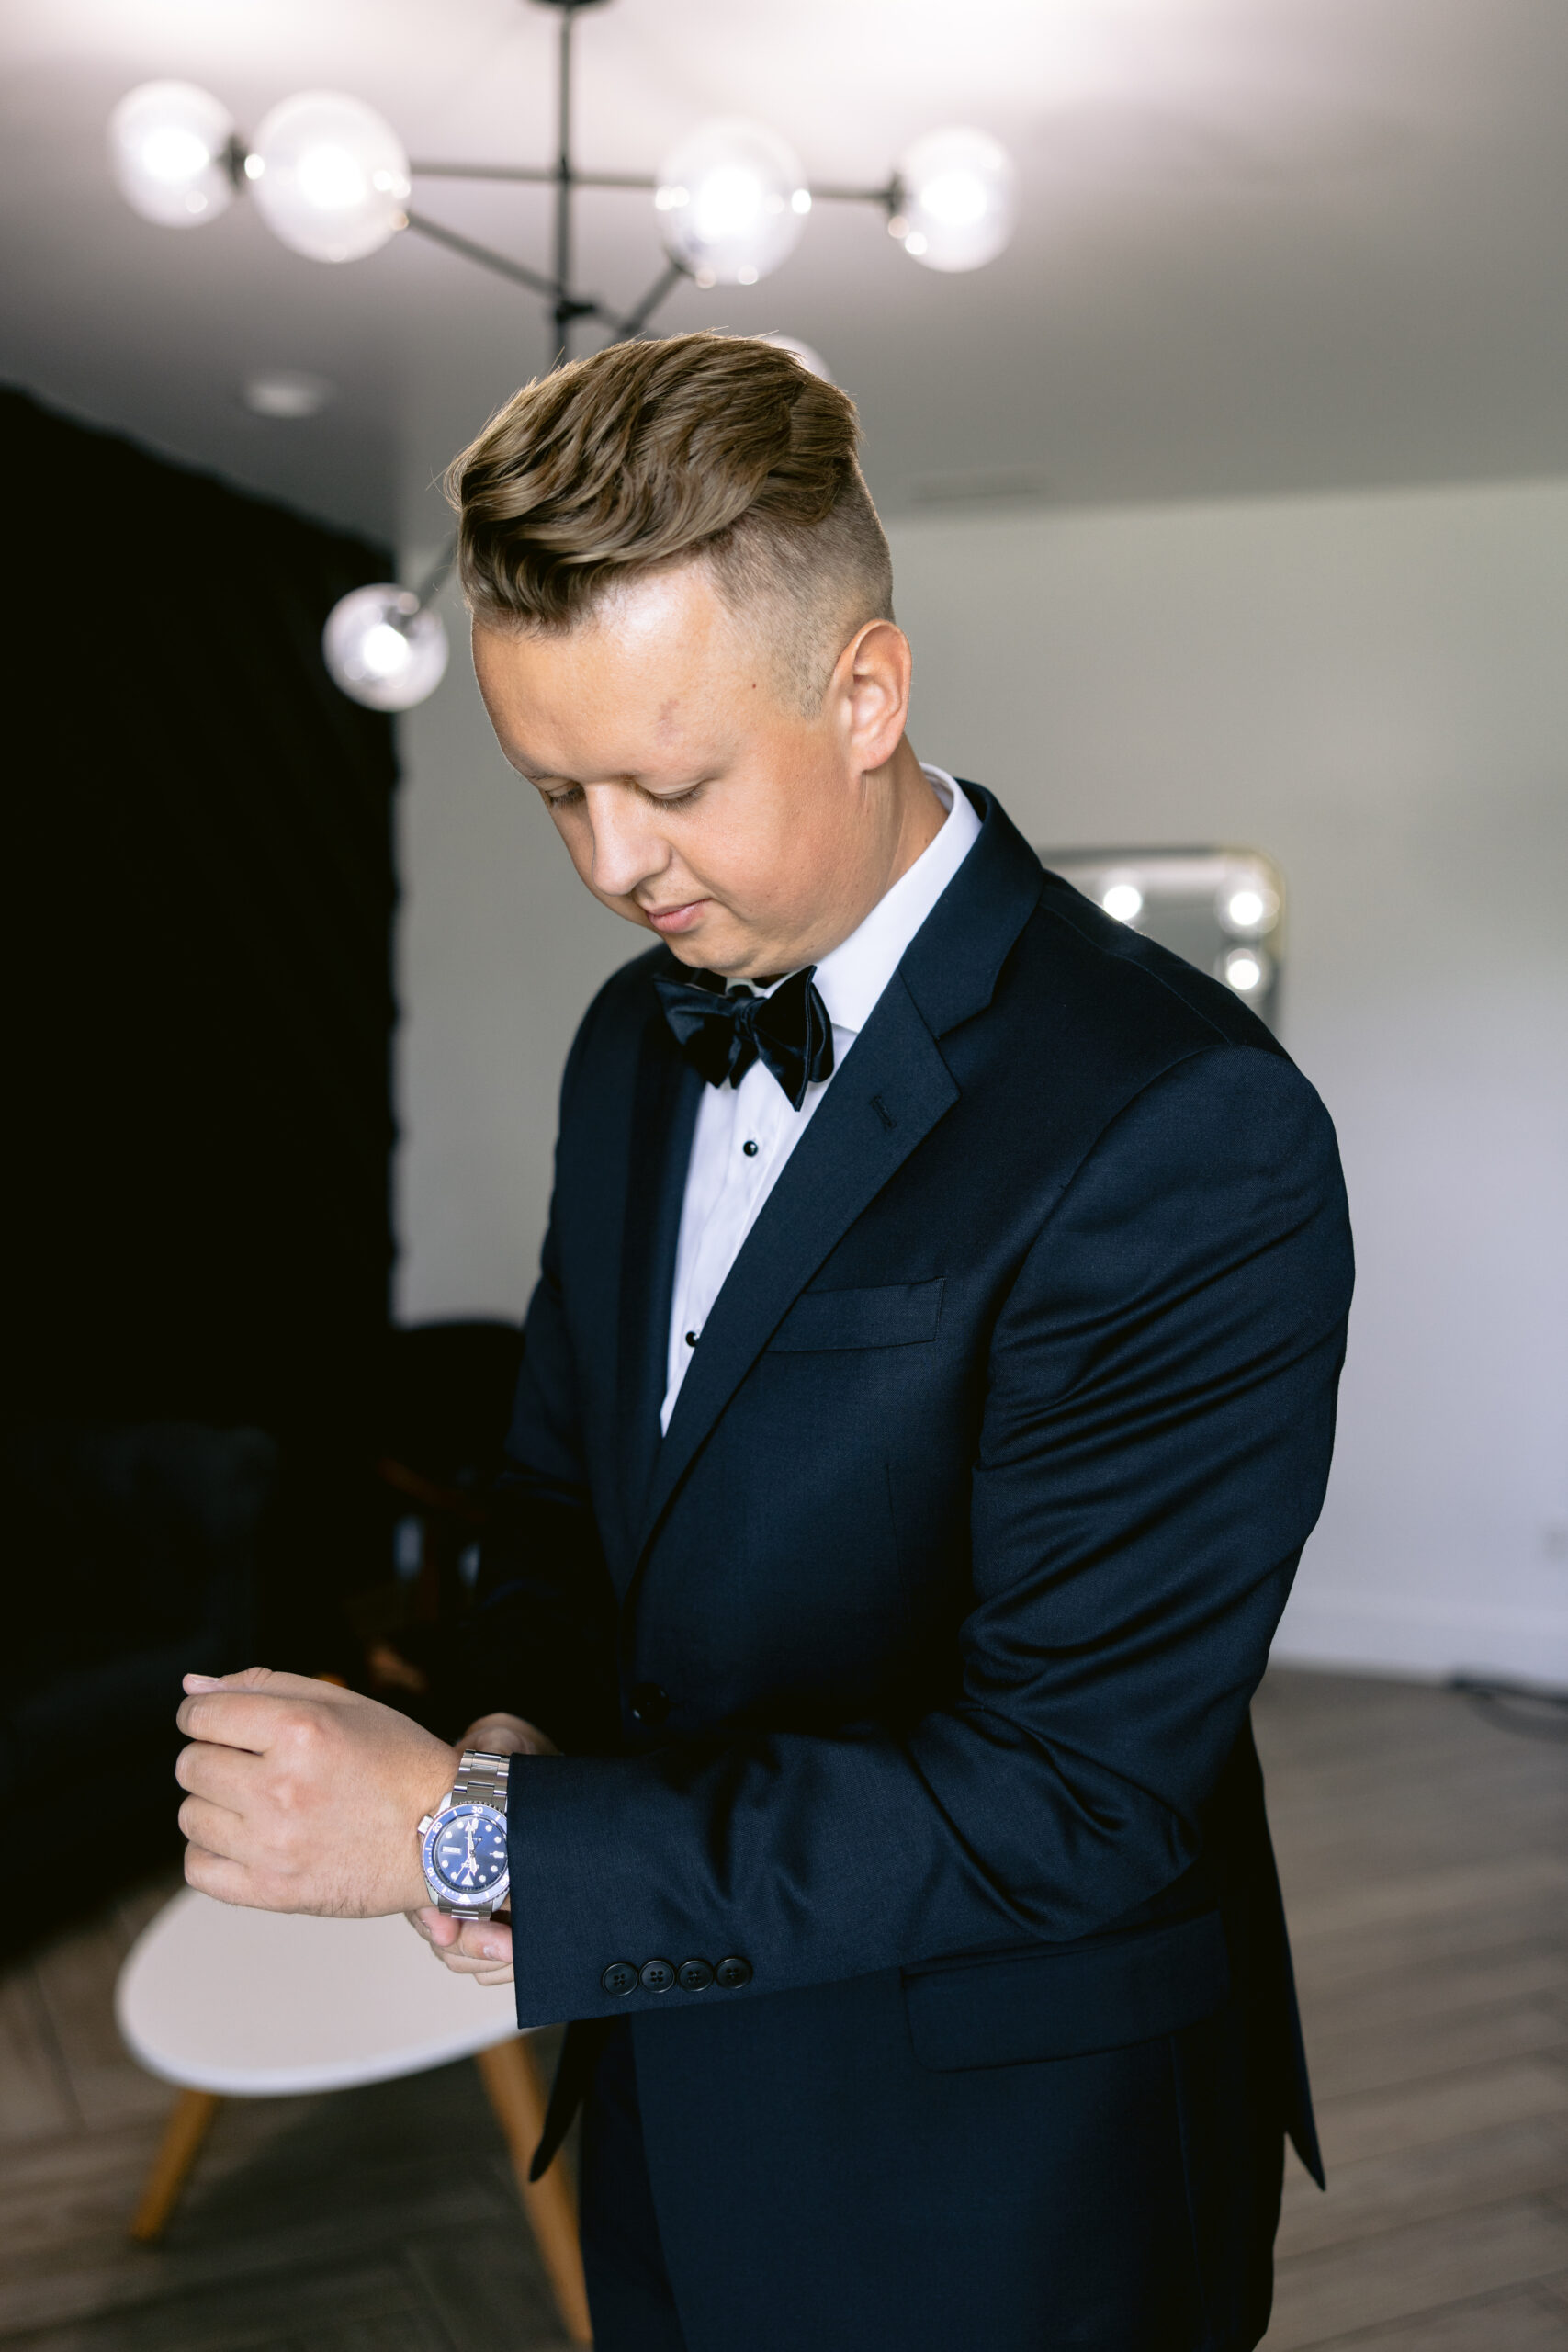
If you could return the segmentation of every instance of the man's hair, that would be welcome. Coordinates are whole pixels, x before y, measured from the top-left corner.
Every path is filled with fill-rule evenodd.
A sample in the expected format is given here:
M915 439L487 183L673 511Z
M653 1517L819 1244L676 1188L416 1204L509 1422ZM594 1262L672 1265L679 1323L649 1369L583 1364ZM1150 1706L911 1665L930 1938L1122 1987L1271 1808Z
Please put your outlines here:
M858 463L859 420L849 396L807 370L789 351L759 340L703 333L618 344L527 384L447 468L445 490L459 516L459 572L474 617L490 628L570 630L633 576L702 560L728 608L741 621L761 621L786 693L814 714L842 647L866 620L893 617L890 551Z

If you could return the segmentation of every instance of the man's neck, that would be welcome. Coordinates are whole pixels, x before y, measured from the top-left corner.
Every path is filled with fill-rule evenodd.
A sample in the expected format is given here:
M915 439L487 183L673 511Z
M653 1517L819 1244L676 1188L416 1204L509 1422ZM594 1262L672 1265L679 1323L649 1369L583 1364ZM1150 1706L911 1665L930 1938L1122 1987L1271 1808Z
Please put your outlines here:
M948 813L930 779L926 775L907 737L902 737L886 772L894 795L899 820L890 863L879 899L911 867L941 831Z

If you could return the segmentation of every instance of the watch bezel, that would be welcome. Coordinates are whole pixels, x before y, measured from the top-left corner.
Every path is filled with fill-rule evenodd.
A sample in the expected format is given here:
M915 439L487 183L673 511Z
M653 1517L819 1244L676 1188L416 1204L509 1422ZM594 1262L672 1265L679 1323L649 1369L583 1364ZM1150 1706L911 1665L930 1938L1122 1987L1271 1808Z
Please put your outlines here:
M469 1799L446 1806L432 1817L422 1842L422 1866L427 1887L434 1901L492 1913L501 1907L509 1890L510 1875L509 1862L498 1879L483 1888L474 1890L470 1901L466 1902L462 1891L451 1886L435 1868L434 1859L435 1842L446 1827L463 1815L475 1815L488 1817L499 1826L504 1844L508 1819L503 1810L479 1800Z

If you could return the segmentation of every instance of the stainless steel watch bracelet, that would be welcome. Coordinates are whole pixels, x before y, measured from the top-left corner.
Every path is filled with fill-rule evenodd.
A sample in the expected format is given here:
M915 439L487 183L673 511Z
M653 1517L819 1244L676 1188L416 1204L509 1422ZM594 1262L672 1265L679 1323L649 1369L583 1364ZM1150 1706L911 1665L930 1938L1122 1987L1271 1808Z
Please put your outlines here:
M510 1756L479 1751L466 1751L462 1756L449 1802L453 1804L476 1802L485 1804L504 1814L507 1808Z
M451 1792L440 1810L472 1803L483 1804L505 1815L507 1808L510 1757L484 1751L464 1751ZM436 1908L444 1915L468 1920L490 1920L497 1907L494 1903L467 1905L432 1888L436 1899Z

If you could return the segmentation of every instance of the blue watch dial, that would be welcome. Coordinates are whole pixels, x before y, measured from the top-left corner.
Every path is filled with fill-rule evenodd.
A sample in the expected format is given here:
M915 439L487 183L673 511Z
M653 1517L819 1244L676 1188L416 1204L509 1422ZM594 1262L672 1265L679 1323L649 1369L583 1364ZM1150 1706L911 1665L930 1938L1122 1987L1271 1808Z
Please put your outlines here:
M432 1836L428 1849L430 1868L434 1878L454 1895L471 1900L480 1898L507 1875L508 1857L504 1820L491 1808L475 1805L459 1807L442 1818Z

